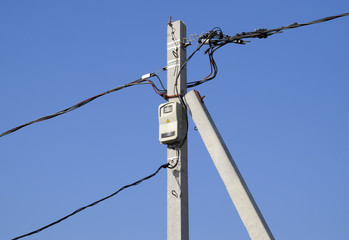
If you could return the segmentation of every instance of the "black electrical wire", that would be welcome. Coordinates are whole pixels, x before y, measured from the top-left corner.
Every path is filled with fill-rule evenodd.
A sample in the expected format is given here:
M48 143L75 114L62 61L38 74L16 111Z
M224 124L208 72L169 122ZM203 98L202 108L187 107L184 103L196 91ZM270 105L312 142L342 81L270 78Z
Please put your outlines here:
M114 196L123 190L130 187L135 186L143 182L144 181L149 179L153 177L163 168L167 168L172 169L176 167L178 163L178 158L177 161L173 166L169 163L164 164L159 167L155 172L150 175L143 178L135 182L128 185L125 185L115 192L105 197L85 206L80 208L65 216L45 226L33 231L23 235L14 238L11 240L15 240L23 238L40 232L61 222L84 210L87 208L97 205L97 204L106 200Z
M191 59L202 47L208 41L204 41L200 43L200 44L190 55L186 60L181 66L180 69L177 74L175 80L174 88L175 92L175 95L179 100L181 104L184 109L187 109L187 107L182 98L183 96L180 95L178 87L178 80L180 75L187 64ZM189 127L188 118L187 114L185 114L186 118L186 133L184 137L180 142L173 145L169 145L169 147L177 150L181 148L187 140L188 128ZM214 36L215 32L213 31L209 33L207 37L209 39Z
M349 13L343 13L345 14L341 14L320 19L304 23L298 24L300 23L294 23L283 27L272 29L258 29L253 32L245 33L238 34L232 37L230 37L230 40L234 41L235 40L239 40L246 37L251 38L267 38L267 37L277 33L282 33L282 30L284 30L296 28L310 25L314 24L321 23L345 16L349 16Z
M277 28L271 29L258 29L254 31L250 32L245 32L239 33L233 36L223 35L219 38L210 41L212 44L220 46L220 45L224 45L227 43L231 43L244 44L247 42L242 39L251 38L266 38L274 34L278 33L282 33L282 30L284 30L296 28L310 25L314 24L321 23L345 16L349 16L349 13L345 13L328 17L327 17L316 20L304 23L295 23L285 26Z
M190 60L203 46L203 45L207 44L210 40L212 38L217 34L217 30L214 29L208 33L207 34L206 39L202 40L199 45L196 49L196 50L191 53L191 54L182 65L178 73L177 74L175 81L175 88L176 94L183 106L185 106L185 104L182 99L179 93L178 88L178 79L181 73L186 66L187 64ZM192 87L189 82L189 86L187 83L187 87ZM216 65L213 58L213 63L216 67ZM212 58L210 58L210 61L212 61Z
M216 42L214 39L222 38L225 36L220 28L216 27L210 31L199 38L199 42L202 43L198 46L200 47L204 44L208 44L209 48L205 51L205 54L208 54L211 69L211 73L206 77L198 81L188 82L187 84L187 88L191 88L202 84L215 78L218 72L218 68L213 56L214 53L217 47L216 45L212 43L213 39Z
M310 25L324 22L349 15L349 13L340 14L304 23L295 23L282 27L271 29L258 29L252 32L243 32L232 36L224 35L221 29L216 27L199 38L199 45L196 50L192 53L182 65L176 77L175 84L175 92L183 106L185 105L178 91L178 79L182 71L192 57L202 48L204 44L209 44L209 48L205 52L209 55L210 65L213 69L213 74L201 80L187 83L187 88L192 88L215 78L218 72L218 68L215 62L213 55L215 51L229 43L244 44L248 41L242 39L251 38L266 38L277 33L282 33L282 30L286 30ZM165 95L166 89L158 76L154 74L158 79L163 89L159 89L153 82L148 79L140 79L122 86L110 90L85 100L70 107L53 114L42 117L11 129L1 134L0 137L2 137L34 123L50 119L74 110L81 107L90 102L102 96L122 89L128 87L140 84L151 84L157 94L161 96Z
M187 108L182 98L183 96L180 95L178 87L178 80L183 70L191 59L202 47L206 42L204 41L205 42L201 42L200 44L196 49L196 50L191 53L189 57L187 57L186 61L182 64L176 76L174 85L175 95L179 100L181 104L181 106L185 109ZM179 149L183 146L187 139L188 129L189 124L188 121L188 117L186 114L186 133L184 137L180 142L173 145L169 145L170 148L178 150ZM177 40L175 38L172 32L172 40L175 41ZM212 37L210 33L208 37ZM171 23L168 25L172 27Z
M159 80L160 84L161 84L163 89L159 89L155 84L155 83L148 79L142 79L142 78L126 84L125 85L114 88L102 93L82 101L72 106L58 112L42 117L19 126L13 128L1 134L0 133L0 137L10 134L22 128L32 124L50 119L69 112L81 107L94 100L100 97L110 93L118 91L125 88L137 85L148 84L150 84L153 88L155 92L161 96L162 96L162 94L166 92L166 91L159 77L155 74L154 74Z
M211 37L213 37L215 33L213 32L212 32L208 34L207 39L199 43L201 44L196 48L196 50L191 53L191 54L182 65L176 77L175 82L175 88L176 94L182 102L182 101L179 94L178 87L178 79L181 73L186 66L187 64L190 60L203 46L203 45L207 43Z
M218 72L218 68L216 64L213 56L216 51L222 47L229 43L245 44L249 41L242 40L248 38L266 38L274 34L278 33L282 33L282 30L291 29L310 25L324 22L332 20L341 17L348 16L349 13L341 14L320 19L305 23L297 24L299 23L294 23L283 27L271 29L258 29L252 32L244 32L237 34L233 36L225 35L220 28L215 28L199 37L198 41L200 44L198 48L194 53L201 48L203 44L208 44L209 48L205 52L209 57L211 69L213 69L213 73L212 73L204 79L187 83L187 88L191 88L199 85L211 80L215 78Z
M282 33L282 30L291 29L329 21L340 17L349 16L349 13L339 14L340 15L331 16L305 23L295 23L282 27L271 29L258 29L252 32L243 32L232 36L224 35L220 28L215 28L210 31L199 38L199 45L196 49L181 66L175 80L175 92L182 105L185 109L187 107L179 93L178 88L178 79L181 73L191 58L202 48L204 44L208 44L209 48L205 52L209 57L211 72L208 76L198 81L190 82L187 85L188 88L194 87L211 80L215 78L218 72L218 68L214 59L213 54L219 49L229 43L244 44L248 41L242 39L251 38L266 38L277 33ZM81 107L90 102L102 96L131 86L142 84L150 84L156 93L160 95L164 94L166 90L158 75L154 74L158 79L162 88L160 90L150 79L139 79L119 87L117 87L87 99L70 107L53 114L42 117L9 130L1 134L0 137L2 137L34 123L50 119L69 112ZM19 239L27 236L32 235L61 222L74 215L107 199L112 197L125 189L139 184L145 180L153 177L163 168L173 168L177 166L179 157L179 155L176 164L172 166L168 163L160 166L154 173L131 184L125 186L108 196L83 207L76 210L70 214L62 218L39 229L12 239L13 240ZM187 133L182 141L174 147L179 154L179 148L183 145L187 137ZM187 123L187 129L188 127L188 119L186 119Z
M218 72L218 68L213 56L214 50L214 48L210 46L208 50L206 50L206 51L208 55L211 69L211 73L206 77L201 80L197 81L195 81L187 83L187 88L191 88L202 84L215 78Z
M167 91L162 82L160 78L157 74L154 73L154 75L158 80L162 88L163 89L159 91L160 93L160 91L165 92Z

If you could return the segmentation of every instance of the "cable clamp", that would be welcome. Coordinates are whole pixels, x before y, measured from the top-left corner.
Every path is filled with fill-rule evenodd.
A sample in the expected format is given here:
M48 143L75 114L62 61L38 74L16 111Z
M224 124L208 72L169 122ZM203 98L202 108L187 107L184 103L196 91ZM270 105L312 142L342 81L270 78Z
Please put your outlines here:
M179 161L179 157L177 155L176 157L168 158L168 168L171 169L175 168L177 165ZM176 163L175 161L176 159Z
M196 90L194 90L195 94L196 94L200 101L200 102L204 103L203 98L204 100L205 96L201 97L200 93Z
M141 79L145 79L150 78L156 75L154 74L156 73L147 73L149 74L142 75Z
M183 95L179 94L181 95L168 95L164 93L160 95L167 101L169 98L181 97L182 99Z

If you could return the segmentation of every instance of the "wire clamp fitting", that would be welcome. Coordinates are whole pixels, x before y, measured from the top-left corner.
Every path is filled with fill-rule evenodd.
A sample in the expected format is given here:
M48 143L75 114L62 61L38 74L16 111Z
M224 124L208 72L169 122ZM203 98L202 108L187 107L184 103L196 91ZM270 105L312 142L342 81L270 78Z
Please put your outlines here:
M196 94L200 101L200 102L204 103L203 99L206 97L204 95L203 98L197 90L194 90L195 94Z
M179 157L177 155L176 157L168 158L168 168L171 169L175 168L177 165L179 161Z
M147 73L149 74L142 75L141 79L147 79L152 77L155 76L155 73Z
M168 95L164 93L160 95L167 101L170 97L171 98L181 97L182 99L183 95L179 94L181 95Z

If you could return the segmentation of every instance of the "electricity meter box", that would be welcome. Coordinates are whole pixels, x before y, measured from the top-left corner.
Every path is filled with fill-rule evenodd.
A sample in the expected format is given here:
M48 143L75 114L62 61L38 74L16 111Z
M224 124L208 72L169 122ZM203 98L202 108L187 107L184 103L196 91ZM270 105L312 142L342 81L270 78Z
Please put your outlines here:
M159 141L163 144L172 144L181 141L184 137L186 133L185 119L183 116L184 113L182 105L176 102L167 102L159 106Z

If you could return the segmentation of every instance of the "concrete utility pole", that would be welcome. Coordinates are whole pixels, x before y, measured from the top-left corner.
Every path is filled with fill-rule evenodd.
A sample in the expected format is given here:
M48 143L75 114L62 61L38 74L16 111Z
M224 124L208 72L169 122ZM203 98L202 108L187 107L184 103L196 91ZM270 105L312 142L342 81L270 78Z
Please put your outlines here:
M262 214L252 196L239 170L227 148L207 109L198 93L195 90L191 91L184 97L190 113L194 122L215 165L237 210L252 240L275 240Z
M173 169L167 169L167 240L188 240L189 238L188 196L188 181L187 146L187 139L184 143L179 150L172 149L168 147L167 150L168 162L173 165L178 161L177 166ZM186 66L181 72L179 76L177 77L182 64L186 61L186 50L183 44L184 44L186 36L186 25L181 21L172 22L170 19L167 29L167 94L171 102L175 101L180 102L177 96L177 93L183 96L186 94L187 76ZM183 117L187 117L187 111L183 109ZM177 80L177 88L175 85Z
M210 155L247 230L252 240L274 240L274 238L234 161L203 102L197 91L192 91L187 94L187 74L186 67L180 69L186 61L186 50L185 46L186 34L186 27L183 22L179 21L174 22L170 21L167 30L167 91L168 103L161 104L159 107L159 139L161 143L168 144L167 150L168 162L172 166L167 169L167 240L189 240L188 195L188 173L187 150L187 141L186 137L188 124L186 105L196 125Z

